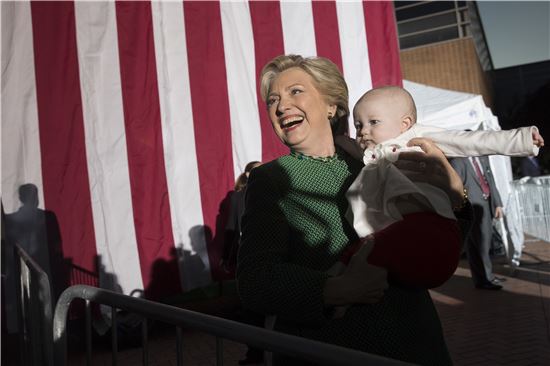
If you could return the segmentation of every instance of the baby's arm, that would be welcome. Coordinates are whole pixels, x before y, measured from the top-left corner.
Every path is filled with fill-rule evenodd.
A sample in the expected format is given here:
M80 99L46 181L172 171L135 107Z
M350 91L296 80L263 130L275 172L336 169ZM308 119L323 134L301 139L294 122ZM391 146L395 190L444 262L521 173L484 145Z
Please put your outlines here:
M544 146L544 140L540 134L536 126L508 130L494 131L490 130L480 131L456 131L452 130L433 132L427 132L422 136L432 139L436 144L444 153L447 157L461 157L491 155L524 156L536 156L540 147Z
M542 136L540 134L538 128L534 128L532 131L532 134L533 144L540 148L544 146L544 140Z

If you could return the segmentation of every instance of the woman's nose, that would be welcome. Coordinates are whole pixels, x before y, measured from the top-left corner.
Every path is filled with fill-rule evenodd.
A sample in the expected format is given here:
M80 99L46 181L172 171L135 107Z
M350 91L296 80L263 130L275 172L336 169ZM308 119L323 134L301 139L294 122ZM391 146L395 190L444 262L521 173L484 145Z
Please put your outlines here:
M277 114L280 115L284 113L284 111L288 109L290 104L289 103L289 99L285 97L281 97L278 102L277 107Z

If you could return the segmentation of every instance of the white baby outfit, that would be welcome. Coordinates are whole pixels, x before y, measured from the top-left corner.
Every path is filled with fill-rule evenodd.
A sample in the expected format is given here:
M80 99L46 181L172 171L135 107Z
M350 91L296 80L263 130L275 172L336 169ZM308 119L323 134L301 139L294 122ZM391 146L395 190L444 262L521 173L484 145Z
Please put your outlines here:
M407 204L407 212L431 211L448 218L455 219L450 200L445 192L431 184L420 182L413 182L392 164L402 151L423 151L418 147L407 147L407 142L414 137L425 137L431 139L443 152L448 157L464 157L490 155L527 156L537 155L539 148L533 144L532 133L534 126L502 131L460 131L448 130L436 127L416 124L396 138L379 144L373 149L365 150L363 158L365 166L358 175L346 194L350 204L347 215L359 236L364 237L402 219L401 209Z

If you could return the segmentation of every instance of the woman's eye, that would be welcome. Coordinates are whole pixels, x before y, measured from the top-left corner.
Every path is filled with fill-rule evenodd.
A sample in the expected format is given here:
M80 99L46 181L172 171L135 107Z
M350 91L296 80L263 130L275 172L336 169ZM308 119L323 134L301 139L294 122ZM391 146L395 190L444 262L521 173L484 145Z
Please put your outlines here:
M295 95L298 94L299 94L303 91L299 89L292 89L291 92L291 94Z
M267 102L266 102L268 107L270 107L276 102L276 98L268 98Z

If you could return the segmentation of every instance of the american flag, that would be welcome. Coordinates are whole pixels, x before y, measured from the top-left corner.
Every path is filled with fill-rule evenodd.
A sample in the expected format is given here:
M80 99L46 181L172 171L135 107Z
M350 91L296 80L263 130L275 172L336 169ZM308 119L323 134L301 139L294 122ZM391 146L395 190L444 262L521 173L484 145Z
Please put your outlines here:
M276 55L292 53L328 57L340 67L349 85L351 106L363 92L377 85L402 84L392 2L329 1L89 2L2 2L2 203L6 214L19 209L18 187L29 182L39 189L39 207L55 214L60 228L62 255L76 267L98 275L100 285L126 293L155 286L154 298L202 286L227 277L219 267L225 221L222 202L249 160L269 161L289 151L276 138L258 94L258 74L264 64Z

